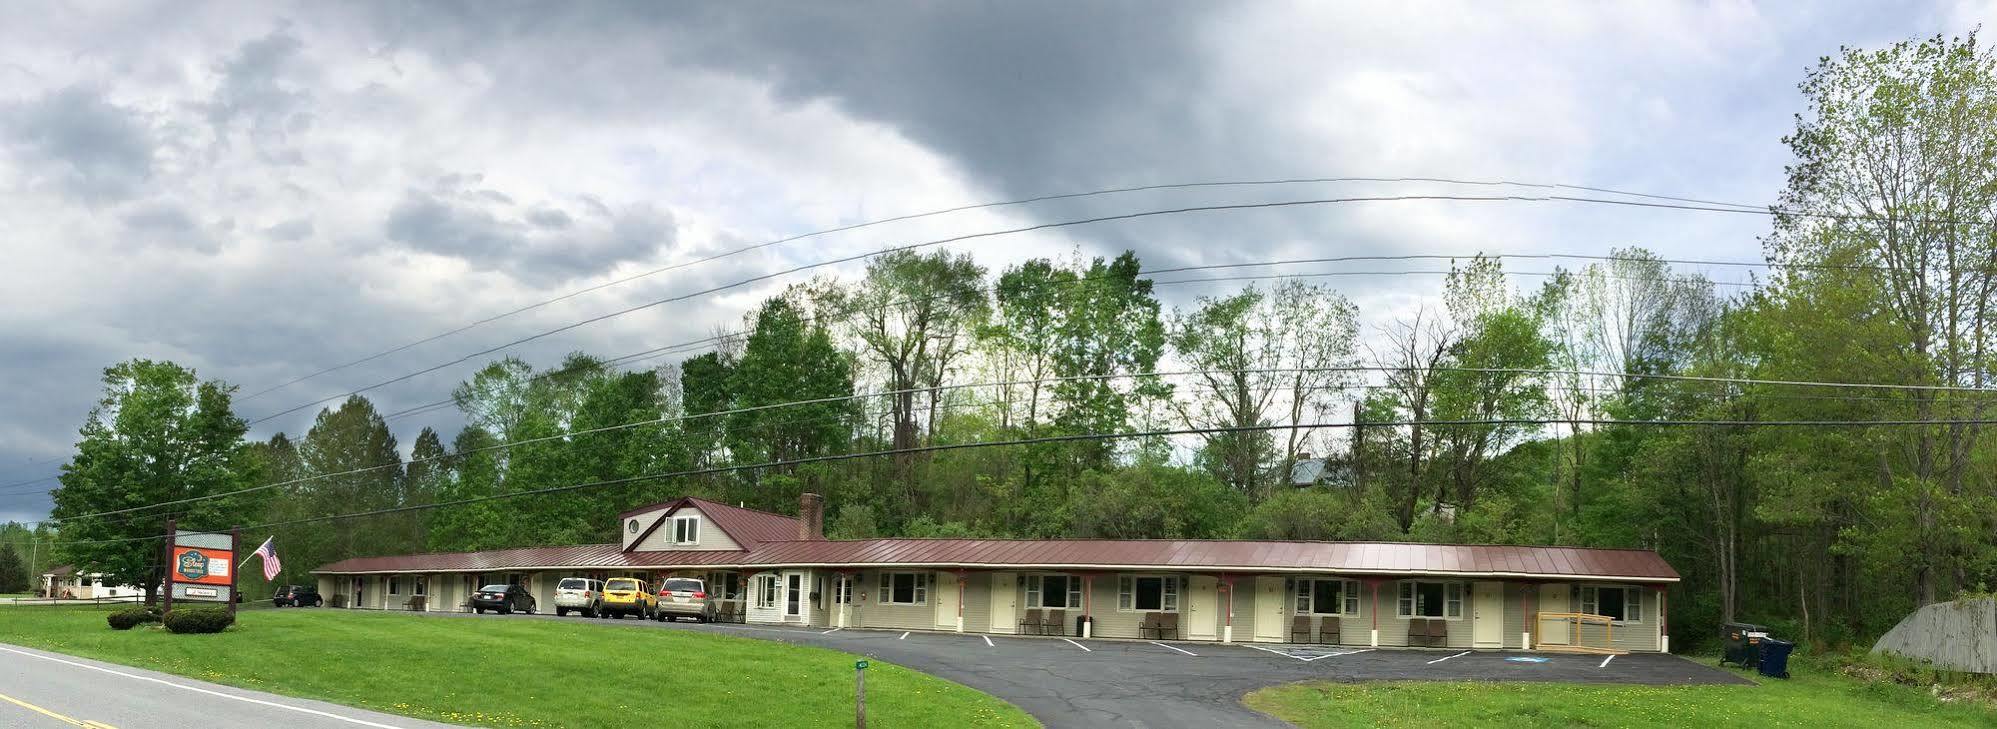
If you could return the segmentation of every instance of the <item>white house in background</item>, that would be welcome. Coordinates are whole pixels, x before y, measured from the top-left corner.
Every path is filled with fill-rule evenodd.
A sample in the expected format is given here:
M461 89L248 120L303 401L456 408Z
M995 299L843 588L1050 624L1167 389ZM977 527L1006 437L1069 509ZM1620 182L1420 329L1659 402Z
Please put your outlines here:
M73 565L61 565L42 575L40 594L51 597L81 599L129 597L142 595L143 591L136 586L108 584L103 573L77 574Z

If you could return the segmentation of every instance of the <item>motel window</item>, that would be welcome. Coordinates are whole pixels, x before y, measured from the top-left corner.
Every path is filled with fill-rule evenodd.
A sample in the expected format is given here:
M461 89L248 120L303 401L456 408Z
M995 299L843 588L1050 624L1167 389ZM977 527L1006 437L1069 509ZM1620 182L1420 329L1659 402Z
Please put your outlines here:
M387 594L393 596L400 595L401 579L399 576L388 576L386 583L386 590Z
M700 524L698 516L675 516L674 521L674 545L697 545L699 538L699 528Z
M921 605L927 603L927 595L930 584L930 577L929 573L884 572L880 574L878 603L883 604Z
M1295 597L1295 615L1357 615L1359 608L1360 589L1358 582L1349 580L1301 579L1297 581Z
M777 576L773 574L764 574L756 576L757 586L755 604L757 608L776 608L778 593L778 583Z
M1179 578L1154 576L1119 576L1118 610L1123 611L1160 612L1174 612L1178 611Z
M1459 619L1463 616L1464 584L1456 582L1420 582L1404 581L1400 583L1397 610L1398 617Z
M427 579L422 576L413 577L413 596L427 596Z
M1643 614L1641 589L1633 587L1604 587L1584 586L1580 589L1581 613L1607 616L1618 622L1633 623L1640 622Z
M1078 577L1063 575L1029 575L1026 582L1027 596L1027 608L1077 608L1081 606L1082 579Z

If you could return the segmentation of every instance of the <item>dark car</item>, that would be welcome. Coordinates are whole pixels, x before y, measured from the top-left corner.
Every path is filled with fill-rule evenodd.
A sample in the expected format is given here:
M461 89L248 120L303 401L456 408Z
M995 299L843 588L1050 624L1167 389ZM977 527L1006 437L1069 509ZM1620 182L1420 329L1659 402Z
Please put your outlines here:
M288 585L278 589L274 595L273 600L274 606L279 607L289 606L300 607L308 606L317 607L323 605L323 600L315 587L298 585Z
M535 600L524 587L517 585L495 584L482 587L471 596L470 602L475 612L482 614L489 609L503 614L510 614L516 610L530 614L535 613Z

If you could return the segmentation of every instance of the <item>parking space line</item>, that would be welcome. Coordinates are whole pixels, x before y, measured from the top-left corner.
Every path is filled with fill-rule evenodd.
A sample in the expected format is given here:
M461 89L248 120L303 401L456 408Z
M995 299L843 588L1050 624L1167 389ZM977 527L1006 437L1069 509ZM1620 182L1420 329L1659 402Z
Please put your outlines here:
M1427 664L1433 664L1445 661L1471 653L1471 651L1463 651L1463 652L1429 661L1427 661Z
M1608 655L1598 666L1598 668L1604 668L1612 661L1615 656L1613 655Z
M1150 641L1152 644L1185 654L1185 655L1197 657L1197 655L1189 651L1170 645L1155 641Z
M1254 645L1242 645L1248 648L1298 660L1307 662L1307 659L1286 652Z
M1308 662L1327 658L1331 658L1367 652L1373 650L1369 648L1351 651L1343 651L1305 658L1300 659Z
M821 632L820 635L824 635L839 631L844 628L840 628L836 627L835 628Z
M898 640L905 639L909 636L910 632L903 632L898 638Z
M995 647L995 645L992 641L989 636L982 636L988 647Z
M1063 638L1063 640L1087 652L1092 652L1092 649L1071 639Z

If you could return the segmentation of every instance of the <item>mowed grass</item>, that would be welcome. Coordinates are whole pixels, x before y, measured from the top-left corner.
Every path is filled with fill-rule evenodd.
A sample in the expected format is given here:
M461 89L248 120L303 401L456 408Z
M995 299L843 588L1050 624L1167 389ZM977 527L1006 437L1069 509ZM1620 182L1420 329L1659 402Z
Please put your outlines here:
M1814 727L1862 727L1870 729L1893 727L1997 727L1997 714L1978 706L1941 703L1918 689L1888 684L1870 684L1826 673L1834 668L1791 660L1792 680L1755 677L1757 686L1628 686L1540 683L1395 682L1363 683L1308 682L1267 688L1249 694L1243 701L1251 707L1307 729L1338 727Z
M483 726L589 727L624 726L765 727L780 717L783 725L852 726L855 656L830 650L685 631L640 629L599 622L431 617L318 609L257 610L241 612L237 626L218 635L177 635L152 627L116 632L107 627L103 608L0 607L0 641L161 671L218 683L440 721ZM869 727L1033 727L1039 724L1014 706L958 684L874 660L867 671Z

